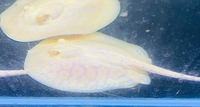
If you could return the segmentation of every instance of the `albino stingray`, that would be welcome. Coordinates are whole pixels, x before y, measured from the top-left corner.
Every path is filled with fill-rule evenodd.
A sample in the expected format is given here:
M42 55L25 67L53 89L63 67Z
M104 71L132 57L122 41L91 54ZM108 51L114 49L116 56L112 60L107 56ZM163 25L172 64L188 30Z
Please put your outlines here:
M4 33L10 38L17 41L25 42L39 40L59 35L80 34L87 34L95 32L100 29L104 27L113 21L118 16L120 9L120 4L118 0L17 0L16 2L1 14L1 20L0 25Z
M151 60L148 56L144 49L136 45L130 44L125 42L101 33L94 33L94 34L74 36L63 36L50 38L43 41L38 44L30 50L28 52L24 65L24 70L0 71L1 76L10 76L14 75L27 74L33 78L41 83L53 88L60 90L74 92L83 92L85 93L100 92L108 90L123 88L128 88L133 87L139 83L144 84L150 84L150 79L148 74L146 71L166 76L187 80L200 81L200 78L179 73L178 73L158 67L151 64Z

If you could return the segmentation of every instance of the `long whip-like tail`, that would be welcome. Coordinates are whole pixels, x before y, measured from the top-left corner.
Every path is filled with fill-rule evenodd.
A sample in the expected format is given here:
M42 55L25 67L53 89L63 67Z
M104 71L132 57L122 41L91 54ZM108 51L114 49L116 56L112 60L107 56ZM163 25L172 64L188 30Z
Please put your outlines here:
M200 77L192 76L184 74L169 70L163 68L150 64L134 59L133 64L141 69L151 73L162 75L164 76L176 78L184 80L199 81L200 81Z
M14 76L21 75L25 75L27 73L23 70L0 70L0 77Z

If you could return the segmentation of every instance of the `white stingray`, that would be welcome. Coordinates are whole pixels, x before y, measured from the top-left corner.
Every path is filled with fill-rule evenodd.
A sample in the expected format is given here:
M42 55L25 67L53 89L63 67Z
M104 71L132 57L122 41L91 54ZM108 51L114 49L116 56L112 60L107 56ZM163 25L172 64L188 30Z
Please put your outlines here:
M118 0L17 0L14 4L4 11L1 15L0 26L4 33L10 38L17 41L26 42L44 39L50 37L59 35L80 34L87 34L95 32L100 29L111 23L118 16L120 9L120 4Z
M130 44L107 35L100 33L94 33L94 34L74 36L63 36L50 38L43 41L38 44L30 50L28 52L24 65L24 70L20 70L0 71L0 76L11 76L18 75L27 74L36 80L43 84L56 89L65 91L74 92L80 92L87 93L100 92L115 89L126 88L130 88L135 86L140 83L143 84L150 84L150 79L148 74L146 71L166 76L182 79L196 81L200 81L200 78L179 73L164 69L151 64L151 60L148 56L144 49L136 45Z

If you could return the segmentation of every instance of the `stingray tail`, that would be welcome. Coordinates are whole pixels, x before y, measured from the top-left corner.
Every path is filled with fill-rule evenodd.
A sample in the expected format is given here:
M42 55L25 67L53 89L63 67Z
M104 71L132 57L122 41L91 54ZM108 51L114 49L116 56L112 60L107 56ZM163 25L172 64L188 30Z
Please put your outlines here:
M27 73L23 70L0 70L0 77L14 76L21 75L25 75Z
M178 73L174 71L168 70L154 65L150 64L134 59L133 64L143 70L151 73L162 75L164 76L176 78L184 80L199 81L200 83L200 77L192 76L184 74Z

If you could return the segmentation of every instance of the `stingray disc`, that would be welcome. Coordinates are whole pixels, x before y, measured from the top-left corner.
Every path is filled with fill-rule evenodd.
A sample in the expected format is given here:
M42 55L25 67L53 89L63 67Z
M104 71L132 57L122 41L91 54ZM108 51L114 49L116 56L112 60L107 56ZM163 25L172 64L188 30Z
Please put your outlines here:
M139 83L146 84L150 84L150 79L148 73L142 70L137 68L132 65L132 59L134 58L142 61L147 63L151 63L145 50L138 46L127 43L109 36L105 35L101 33L96 33L92 34L79 36L67 36L55 37L47 39L43 41L34 47L30 50L28 52L25 62L24 69L27 73L29 75L36 80L50 87L61 90L73 92L84 92L88 93L95 92L99 92L114 89L124 88L128 88L133 87Z
M7 36L14 40L19 41L25 42L39 40L50 37L59 35L78 34L87 34L95 32L100 29L104 27L110 23L118 16L120 9L120 4L118 0L17 0L16 2L1 14L1 20L0 24L3 31Z

